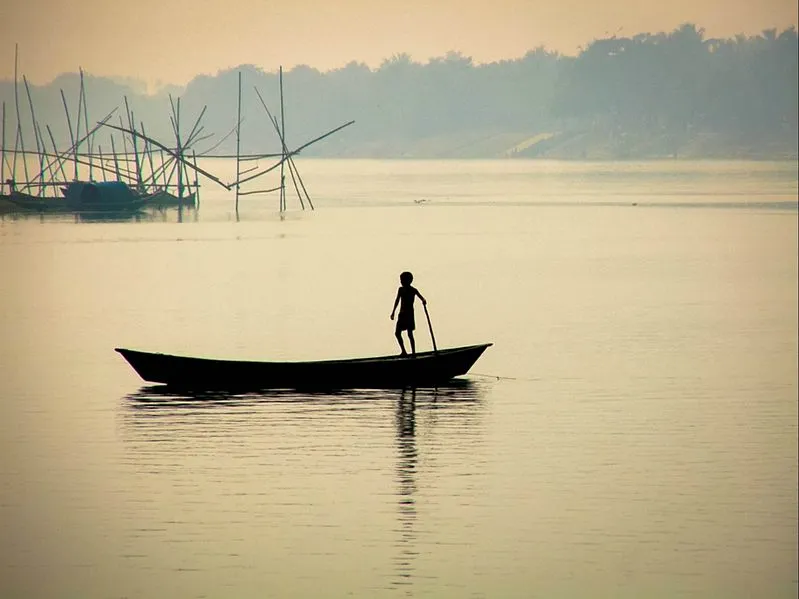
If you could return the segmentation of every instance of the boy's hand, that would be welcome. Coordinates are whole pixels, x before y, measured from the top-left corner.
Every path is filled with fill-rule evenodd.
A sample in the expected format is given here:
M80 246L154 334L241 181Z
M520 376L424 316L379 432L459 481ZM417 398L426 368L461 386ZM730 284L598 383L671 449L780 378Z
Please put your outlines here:
M393 322L394 318L394 314L393 312L390 316L390 318Z
M425 307L427 305L427 301L424 299L423 298L422 302Z

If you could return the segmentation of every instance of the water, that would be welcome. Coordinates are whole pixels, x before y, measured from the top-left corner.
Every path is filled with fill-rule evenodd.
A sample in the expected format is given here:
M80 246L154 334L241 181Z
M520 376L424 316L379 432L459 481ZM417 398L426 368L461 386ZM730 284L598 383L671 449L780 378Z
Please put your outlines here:
M0 596L17 598L308 597L795 597L797 593L797 163L642 163L305 161L298 162L317 209L303 212L293 195L282 219L274 196L243 196L237 221L232 196L205 185L199 214L156 213L138 222L76 222L74 218L5 218L0 223L0 301L2 417L0 421ZM390 313L400 271L408 269L427 298L438 347L493 342L464 383L436 390L176 396L140 381L113 347L251 359L315 359L395 353ZM424 320L417 317L419 349L431 347Z

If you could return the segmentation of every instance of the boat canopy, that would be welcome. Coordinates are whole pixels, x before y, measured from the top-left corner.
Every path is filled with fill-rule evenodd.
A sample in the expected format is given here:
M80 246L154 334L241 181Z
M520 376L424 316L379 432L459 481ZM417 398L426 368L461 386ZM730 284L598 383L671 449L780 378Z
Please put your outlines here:
M65 197L69 203L76 205L99 204L126 204L136 199L137 195L134 192L126 183L118 181L98 182L87 182L75 181L69 183L64 190Z

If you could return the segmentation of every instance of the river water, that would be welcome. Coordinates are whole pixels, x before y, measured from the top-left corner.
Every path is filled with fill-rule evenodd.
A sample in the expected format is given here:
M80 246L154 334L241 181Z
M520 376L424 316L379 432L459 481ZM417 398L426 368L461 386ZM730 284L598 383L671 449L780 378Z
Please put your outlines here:
M199 211L169 211L121 221L5 216L0 223L0 370L0 598L478 597L483 598L795 597L797 593L797 163L755 162L578 163L519 161L302 161L298 163L316 210L302 210L293 191L281 216L275 194L242 196L237 211L232 194L205 182ZM179 396L141 381L113 349L119 347L224 358L295 360L393 354L397 349L389 316L402 270L411 270L428 306L438 347L494 342L462 383L439 389ZM425 320L417 315L419 349L431 348ZM230 175L230 163L205 167Z

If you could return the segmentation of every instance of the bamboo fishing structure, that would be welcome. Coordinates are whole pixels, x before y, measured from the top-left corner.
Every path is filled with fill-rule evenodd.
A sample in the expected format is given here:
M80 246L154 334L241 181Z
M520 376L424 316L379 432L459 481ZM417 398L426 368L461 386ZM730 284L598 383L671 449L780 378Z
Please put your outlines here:
M300 186L311 208L313 211L314 207L306 188L293 161L293 157L288 150L283 133L282 133L275 117L271 113L257 88L254 89L260 101L266 112L268 117L281 141L281 157L284 157L289 167L289 171L292 177L292 181L297 192L301 207L305 208L303 199L300 190ZM299 181L299 187L296 185Z
M271 114L260 92L255 88L256 93L280 141L281 149L280 154L272 154L250 155L247 159L254 158L275 157L279 159L276 163L251 175L246 174L257 168L242 172L239 163L244 159L240 151L240 130L237 128L236 180L233 184L237 187L236 214L238 215L238 196L279 191L278 211L282 214L287 210L287 199L285 185L285 171L287 167L303 211L307 200L310 210L315 209L294 161L294 157L304 149L354 123L352 120L331 130L326 133L307 142L294 150L290 150L286 141L285 128L285 109L282 66L278 71L279 87L280 121ZM242 184L252 181L269 173L280 167L279 184L275 188L253 191L243 191L239 189ZM239 72L239 116L236 127L240 127L241 83L241 75Z
M207 108L203 107L187 133L183 126L181 98L169 96L174 143L164 143L148 135L144 121L138 121L127 96L123 96L124 114L116 108L90 128L86 75L81 66L76 111L71 113L69 99L63 88L58 90L64 113L69 145L67 149L59 148L50 125L38 123L32 87L22 74L35 150L26 144L21 115L19 81L19 48L15 44L14 85L14 109L16 116L13 153L7 144L6 103L2 103L0 142L0 195L8 188L8 197L18 205L39 210L68 209L69 190L96 189L96 183L127 186L131 196L147 201L152 206L176 206L180 213L185 206L199 207L200 175L235 194L235 213L238 221L242 196L278 192L278 211L281 215L288 210L287 177L291 179L300 207L315 210L313 203L295 162L295 156L310 146L354 123L349 121L291 150L286 135L287 121L283 69L278 69L279 115L272 115L259 89L253 88L280 143L279 152L242 153L244 120L243 73L238 71L237 110L235 126L209 149L201 152L196 149L196 144L212 137L204 132L202 120ZM228 183L198 165L198 158L235 158L236 170L235 180ZM262 189L244 189L246 185L279 169L277 185ZM94 141L94 135L103 127L110 129L110 153ZM211 153L235 133L235 155L215 154ZM17 176L21 158L24 180ZM262 167L258 162L274 158L271 164ZM38 163L30 173L32 155ZM117 117L118 125L111 122L112 117Z
M70 111L70 102L64 89L59 89L60 100L64 113L69 143L68 150L59 149L49 124L42 126L38 121L32 88L26 76L21 76L30 116L30 125L22 119L23 103L20 93L19 46L15 44L14 67L14 107L16 122L13 150L8 143L6 102L2 103L0 142L0 196L11 201L0 205L0 212L18 209L41 211L71 211L77 203L68 195L77 189L77 200L84 201L84 190L88 189L88 199L94 202L104 197L109 199L121 197L117 191L113 196L109 190L129 189L126 194L137 206L158 196L157 182L162 179L161 192L174 185L166 178L169 165L178 177L179 201L194 204L200 177L194 177L194 192L186 196L185 191L191 192L185 160L178 161L161 153L161 164L156 164L153 155L158 145L151 144L136 133L135 115L128 98L124 97L127 128L120 114L119 119L124 152L118 152L114 133L110 136L111 154L104 152L102 146L97 147L99 154L95 152L94 135L99 128L106 125L117 108L90 129L86 76L80 67L80 84L76 113ZM178 108L175 113L180 154L188 146L180 134ZM201 127L198 119L189 137L194 141L200 139ZM122 184L124 186L96 188L95 176L102 179L102 183ZM28 145L24 131L29 128L33 136L34 150ZM31 173L32 156L38 164ZM20 168L24 169L24 178L17 175ZM133 154L127 150L129 136ZM149 165L149 175L145 175L145 164ZM192 164L197 166L195 151Z

